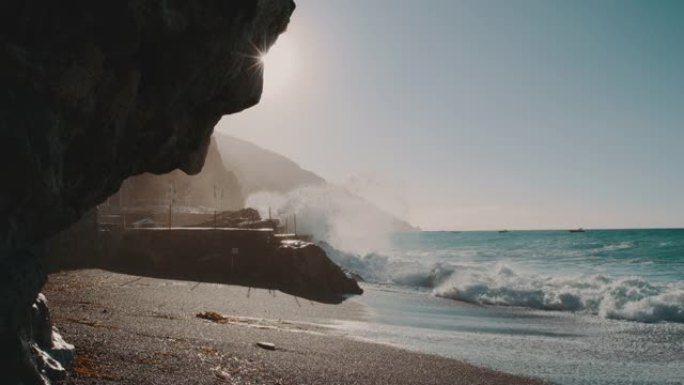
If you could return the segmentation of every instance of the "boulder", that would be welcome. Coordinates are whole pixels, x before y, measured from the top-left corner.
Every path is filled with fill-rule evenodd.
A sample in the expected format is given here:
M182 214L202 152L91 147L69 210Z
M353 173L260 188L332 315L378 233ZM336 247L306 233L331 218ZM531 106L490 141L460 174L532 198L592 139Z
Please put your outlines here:
M363 290L359 287L357 282L352 278L348 277L342 269L330 260L323 249L314 244L300 241L285 241L277 249L269 262L269 267L278 278L274 280L284 287L283 291L325 301L325 297L333 298L342 294L362 294Z

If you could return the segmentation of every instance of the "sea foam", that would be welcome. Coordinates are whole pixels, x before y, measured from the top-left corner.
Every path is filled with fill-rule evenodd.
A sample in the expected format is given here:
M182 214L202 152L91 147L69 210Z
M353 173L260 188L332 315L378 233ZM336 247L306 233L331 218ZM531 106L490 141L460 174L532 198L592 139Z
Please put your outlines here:
M523 307L536 310L567 311L589 314L608 319L616 319L649 323L662 322L684 323L684 282L654 283L639 277L614 278L599 274L559 274L533 272L510 263L497 262L491 263L473 261L425 263L413 260L392 258L378 253L371 253L363 256L342 252L322 243L328 254L335 262L356 273L368 282L426 289L431 290L435 296L484 305Z
M477 304L524 307L533 309L582 312L610 319L617 319L650 323L662 321L684 323L684 283L680 282L660 284L650 283L639 277L631 277L615 279L601 275L579 275L559 276L525 273L514 270L511 266L499 263L488 269L475 269L456 271L442 284L433 290L433 295Z

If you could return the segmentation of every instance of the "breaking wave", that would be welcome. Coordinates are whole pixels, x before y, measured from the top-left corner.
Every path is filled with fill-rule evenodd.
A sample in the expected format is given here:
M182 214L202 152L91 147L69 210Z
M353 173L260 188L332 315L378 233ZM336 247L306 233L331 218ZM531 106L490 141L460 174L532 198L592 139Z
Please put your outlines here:
M541 310L550 310L583 312L609 319L616 319L650 323L667 321L671 322L684 323L684 283L680 282L661 284L650 283L639 277L633 277L614 279L601 275L581 276L558 276L520 273L505 264L498 264L491 269L480 271L455 271L448 280L434 289L433 293L437 296L486 305L515 306Z
M454 272L454 265L443 263L426 264L415 261L395 259L376 253L371 253L361 256L352 253L341 251L324 242L319 242L319 244L333 261L347 270L352 272L367 282L382 284L387 284L426 289L433 289L441 284L451 277Z
M684 282L652 283L638 277L616 279L603 275L558 275L530 272L509 263L492 263L474 262L452 263L441 262L430 264L406 260L394 259L374 252L363 256L342 252L322 242L322 246L335 262L358 275L367 282L397 285L431 290L435 296L484 305L521 307L538 310L568 311L594 315L604 318L648 323L665 322L684 323Z

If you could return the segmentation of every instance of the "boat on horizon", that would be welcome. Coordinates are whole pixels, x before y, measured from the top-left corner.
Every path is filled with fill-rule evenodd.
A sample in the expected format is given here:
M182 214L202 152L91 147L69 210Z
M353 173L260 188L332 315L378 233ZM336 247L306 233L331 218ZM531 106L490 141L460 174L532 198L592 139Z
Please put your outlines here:
M498 233L507 233L510 231L508 230L504 230L506 229L502 230L499 230Z
M582 228L576 228L578 229L572 229L568 231L571 233L583 233L586 231Z

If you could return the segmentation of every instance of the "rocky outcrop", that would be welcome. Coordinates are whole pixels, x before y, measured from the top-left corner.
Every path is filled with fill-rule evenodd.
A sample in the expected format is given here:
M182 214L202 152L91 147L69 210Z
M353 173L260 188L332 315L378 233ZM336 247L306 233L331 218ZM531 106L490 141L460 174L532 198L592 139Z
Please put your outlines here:
M72 362L74 355L74 346L65 342L55 327L53 326L46 298L43 294L39 294L31 309L31 334L32 338L31 349L36 359L37 368L44 377L55 379L62 379L66 377L66 371L63 366Z
M0 3L0 163L5 181L0 184L0 371L4 384L43 384L47 381L31 353L30 308L45 280L41 265L44 253L43 240L74 222L86 211L116 191L126 177L144 172L163 173L179 168L188 173L197 173L202 167L213 127L222 115L237 112L258 103L262 87L262 74L258 56L285 29L294 6L292 0L165 0L114 0L84 1L8 0Z
M73 0L57 2L15 0L0 4L0 75L1 141L0 158L12 187L3 184L0 212L0 231L15 242L39 239L76 221L80 214L116 191L125 177L144 172L164 173L179 168L191 174L199 172L203 164L213 127L222 115L237 112L258 103L262 87L262 76L258 57L263 47L268 47L285 28L293 6L290 0L194 1L133 1L107 0L95 2Z
M57 245L66 244L61 255L54 254L58 248L52 251L49 260L52 267L71 269L95 267L122 273L168 279L175 279L238 285L276 290L324 303L341 303L348 295L363 294L357 283L330 259L324 250L313 244L280 236L271 229L182 227L168 228L156 227L152 228L131 228L118 232L99 231L97 235L97 242L85 242L96 246L89 250L67 246L74 240L86 240L89 234L82 228L75 233L73 228L61 234L59 238L72 238L61 240ZM252 210L246 209L242 213L249 214Z
M362 294L363 290L358 285L356 280L346 275L341 268L330 260L323 249L316 245L311 243L296 241L285 241L283 245L279 246L269 263L269 269L280 277L274 280L289 288L287 292L296 293L308 293L304 296L323 301L333 295L344 294Z

